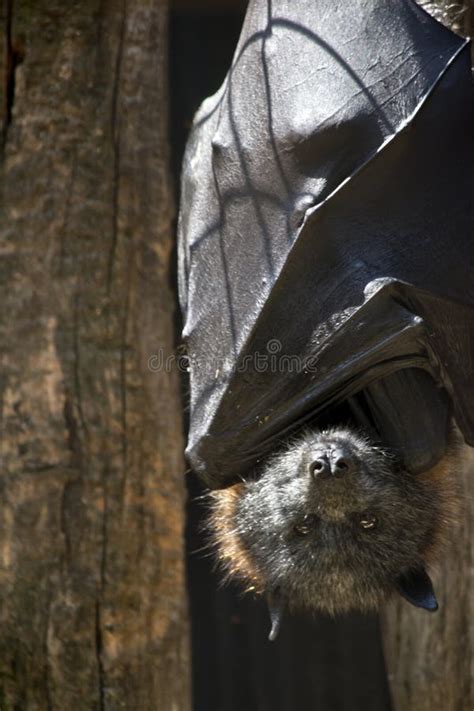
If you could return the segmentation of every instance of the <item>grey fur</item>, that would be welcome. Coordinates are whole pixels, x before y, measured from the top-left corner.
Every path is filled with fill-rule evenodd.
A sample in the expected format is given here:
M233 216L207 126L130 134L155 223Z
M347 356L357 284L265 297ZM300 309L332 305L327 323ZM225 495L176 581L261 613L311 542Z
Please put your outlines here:
M237 536L259 574L266 594L276 594L291 607L337 614L354 609L366 610L377 607L383 597L395 590L400 576L414 570L425 570L426 553L437 534L441 520L445 517L443 494L436 484L404 471L395 460L360 434L346 428L336 428L322 432L309 431L288 445L285 451L267 461L258 479L246 482L239 496L231 524L232 534ZM317 475L312 464L321 459L331 465L323 479ZM345 465L340 472L334 462L342 457Z

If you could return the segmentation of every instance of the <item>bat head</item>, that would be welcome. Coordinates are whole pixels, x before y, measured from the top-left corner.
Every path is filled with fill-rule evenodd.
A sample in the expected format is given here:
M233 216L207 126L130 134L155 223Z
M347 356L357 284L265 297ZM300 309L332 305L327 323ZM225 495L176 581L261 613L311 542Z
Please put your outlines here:
M232 504L219 505L219 493L211 520L222 558L230 573L249 581L251 587L268 596L275 629L282 606L321 611L334 615L355 609L366 610L377 608L382 600L396 590L414 605L430 610L437 609L436 598L426 569L439 546L441 522L446 520L446 495L444 479L440 474L413 475L398 465L395 459L360 434L344 427L321 432L310 431L286 446L286 450L267 461L259 477L233 488Z

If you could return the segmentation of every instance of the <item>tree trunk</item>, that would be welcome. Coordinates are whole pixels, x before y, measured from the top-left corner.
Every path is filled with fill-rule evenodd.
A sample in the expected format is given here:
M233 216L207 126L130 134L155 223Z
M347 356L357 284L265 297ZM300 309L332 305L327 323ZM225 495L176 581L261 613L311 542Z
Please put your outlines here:
M183 559L184 492L179 387L175 371L150 369L148 360L161 349L166 354L172 351L174 298L169 285L172 216L167 145L167 0L5 0L1 17L2 132L0 218L1 284L0 345L2 352L1 380L0 563L0 710L126 710L185 711L189 708L188 632Z
M474 453L471 449L464 470L458 473L462 488L463 516L454 534L452 544L445 553L443 562L433 580L440 607L439 611L434 614L414 609L405 602L396 602L386 609L382 618L387 666L394 711L471 711L474 707L474 660L473 655L474 625Z

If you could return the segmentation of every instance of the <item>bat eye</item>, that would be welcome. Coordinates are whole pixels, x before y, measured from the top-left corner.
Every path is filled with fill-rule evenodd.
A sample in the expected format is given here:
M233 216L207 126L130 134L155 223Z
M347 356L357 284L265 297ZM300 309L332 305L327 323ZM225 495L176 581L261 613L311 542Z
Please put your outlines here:
M373 515L369 513L362 513L359 518L359 523L360 527L366 530L374 529L377 525L377 518Z
M295 533L299 536L305 536L311 532L314 528L317 521L317 517L308 513L299 523L295 525L293 529Z

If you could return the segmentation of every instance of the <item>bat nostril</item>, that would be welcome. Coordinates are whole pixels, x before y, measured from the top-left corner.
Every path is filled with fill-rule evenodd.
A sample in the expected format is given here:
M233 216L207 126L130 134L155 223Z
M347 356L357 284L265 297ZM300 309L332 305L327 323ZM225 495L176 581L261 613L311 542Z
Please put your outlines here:
M313 477L318 478L328 478L331 474L331 468L327 457L323 456L313 461L310 466L310 472Z
M335 452L331 462L332 466L331 468L334 476L343 476L350 473L354 467L354 462L353 457L344 453L339 452Z
M338 470L346 470L350 468L350 464L348 460L344 457L339 457L335 462L335 468Z

